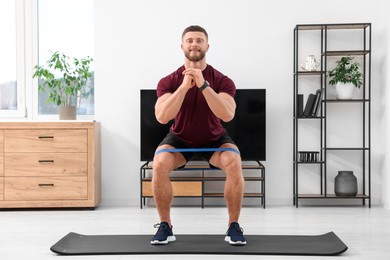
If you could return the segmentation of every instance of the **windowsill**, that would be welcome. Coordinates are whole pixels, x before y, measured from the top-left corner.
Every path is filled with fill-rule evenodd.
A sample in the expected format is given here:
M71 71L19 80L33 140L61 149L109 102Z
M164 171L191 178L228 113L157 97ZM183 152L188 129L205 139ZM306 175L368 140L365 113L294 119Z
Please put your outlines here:
M95 116L93 115L77 115L77 119L75 120L59 120L59 116L57 115L42 115L40 116L35 117L37 118L17 117L0 117L0 122L50 122L65 122L69 121L70 122L83 121L90 122L95 120Z

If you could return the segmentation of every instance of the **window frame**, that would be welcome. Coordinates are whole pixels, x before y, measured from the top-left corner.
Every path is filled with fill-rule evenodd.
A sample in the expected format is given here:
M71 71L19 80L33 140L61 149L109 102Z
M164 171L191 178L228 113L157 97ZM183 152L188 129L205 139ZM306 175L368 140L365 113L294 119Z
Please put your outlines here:
M4 109L0 109L0 118L6 118L4 119L15 118L24 118L26 115L26 105L25 86L26 82L25 77L26 72L25 61L25 56L26 54L25 49L26 45L25 32L25 23L26 25L25 16L25 0L15 0L15 12L16 34L16 78L17 86L17 109L13 110Z
M59 120L58 114L48 115L40 115L38 109L38 98L39 94L38 89L38 79L33 78L33 69L36 64L38 64L39 50L39 43L38 16L39 12L38 7L38 0L15 0L16 4L17 43L17 95L18 105L17 110L0 110L0 121L7 121L11 120L22 121L26 120L45 121L54 121ZM77 115L77 120L93 120L96 115Z

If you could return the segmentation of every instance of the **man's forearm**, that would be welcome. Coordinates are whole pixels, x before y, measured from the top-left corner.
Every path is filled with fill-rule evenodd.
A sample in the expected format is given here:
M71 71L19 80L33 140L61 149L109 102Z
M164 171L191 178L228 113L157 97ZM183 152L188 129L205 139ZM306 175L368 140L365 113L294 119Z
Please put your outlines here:
M235 104L234 99L227 94L225 93L217 94L212 88L208 87L209 88L205 88L202 92L211 110L214 114L216 116L225 122L229 122L230 121L234 118L236 105Z
M155 106L155 115L158 122L162 124L166 124L176 116L180 109L188 89L179 87L173 94L166 94L158 99Z

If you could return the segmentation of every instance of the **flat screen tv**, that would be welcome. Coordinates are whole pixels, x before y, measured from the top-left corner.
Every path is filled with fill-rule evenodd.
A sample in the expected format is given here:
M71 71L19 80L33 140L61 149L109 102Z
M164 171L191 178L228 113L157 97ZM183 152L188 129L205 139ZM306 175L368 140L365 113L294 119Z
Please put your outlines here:
M237 89L235 97L236 105L236 110L234 119L227 123L223 123L229 134L236 143L241 153L241 157L243 161L266 161L266 89ZM149 90L141 90L140 95L141 114L140 118L141 132L141 141L140 145L141 149L141 161L152 161L156 148L166 135L172 122L165 125L160 124L155 118L154 107L157 99L156 90Z

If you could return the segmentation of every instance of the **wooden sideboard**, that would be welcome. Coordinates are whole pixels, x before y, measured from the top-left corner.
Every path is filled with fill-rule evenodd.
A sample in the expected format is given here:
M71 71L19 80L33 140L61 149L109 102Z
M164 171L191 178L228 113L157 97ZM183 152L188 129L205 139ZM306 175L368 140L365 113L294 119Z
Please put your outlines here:
M78 208L95 208L100 201L100 124L96 122L75 122L65 121L63 122L0 122L0 208L61 208L65 207Z

